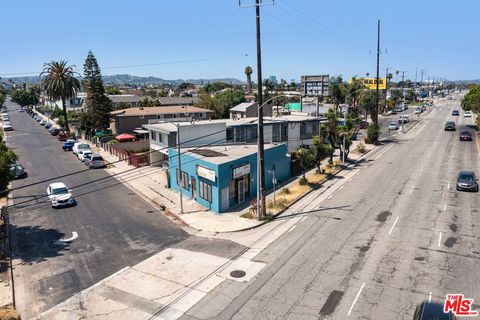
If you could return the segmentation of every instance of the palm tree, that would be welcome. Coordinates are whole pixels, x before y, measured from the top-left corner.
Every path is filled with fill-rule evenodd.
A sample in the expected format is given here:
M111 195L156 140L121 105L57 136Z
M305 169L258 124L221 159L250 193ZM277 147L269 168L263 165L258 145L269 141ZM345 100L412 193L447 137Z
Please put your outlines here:
M69 127L65 100L76 97L76 93L80 88L80 81L74 76L81 76L73 70L74 65L68 66L65 60L59 61L51 61L44 64L44 68L40 75L42 77L41 84L42 88L50 99L55 100L61 99L66 132L69 132Z
M252 93L251 88L251 75L253 72L252 68L249 66L248 65L245 69L245 73L247 77L247 94L251 95L250 94Z

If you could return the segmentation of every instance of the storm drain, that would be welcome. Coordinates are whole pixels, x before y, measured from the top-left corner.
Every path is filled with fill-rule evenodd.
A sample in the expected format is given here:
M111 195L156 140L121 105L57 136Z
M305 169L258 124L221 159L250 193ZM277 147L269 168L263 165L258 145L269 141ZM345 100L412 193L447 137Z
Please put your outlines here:
M246 272L242 270L234 270L230 272L230 276L234 278L241 278L245 276L246 274Z

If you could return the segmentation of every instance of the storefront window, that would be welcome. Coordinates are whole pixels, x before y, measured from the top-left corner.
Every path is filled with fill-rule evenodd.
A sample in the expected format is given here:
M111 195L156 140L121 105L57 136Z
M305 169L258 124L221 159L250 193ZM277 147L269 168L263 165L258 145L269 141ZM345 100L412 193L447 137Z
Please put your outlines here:
M209 202L210 203L212 203L212 186L200 180L199 183L199 197Z
M188 173L182 171L182 181L180 185L180 172L178 168L176 169L177 177L177 185L179 186L181 185L183 189L189 191L189 177Z

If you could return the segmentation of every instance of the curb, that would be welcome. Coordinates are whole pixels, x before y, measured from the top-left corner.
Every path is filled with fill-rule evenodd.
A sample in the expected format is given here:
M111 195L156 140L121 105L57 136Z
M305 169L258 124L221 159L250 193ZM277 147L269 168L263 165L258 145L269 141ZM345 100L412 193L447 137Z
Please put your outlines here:
M332 179L333 176L352 165L355 164L368 154L375 150L379 146L375 146L374 148L364 154L356 160L345 165L344 165L333 173L326 179L314 187L304 194L300 196L296 199L287 207L275 214L271 220L265 220L257 225L250 227L236 230L228 231L215 232L216 234L227 233L241 232L243 231L252 230L264 225L275 220L278 216L282 214L288 209L302 199L308 195L312 192L319 189L324 183Z

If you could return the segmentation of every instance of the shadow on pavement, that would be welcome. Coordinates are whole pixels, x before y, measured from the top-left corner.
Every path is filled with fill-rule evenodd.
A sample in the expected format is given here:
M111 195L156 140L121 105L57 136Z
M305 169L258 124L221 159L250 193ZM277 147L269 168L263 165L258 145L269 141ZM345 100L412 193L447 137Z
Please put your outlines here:
M329 207L324 207L308 211L296 212L286 215L280 216L274 219L275 220L283 220L292 218L300 216L306 216L313 213L316 213L324 211L334 210L347 211L352 211L352 209L346 209L350 207L349 205L343 205L345 206ZM341 220L341 218L340 217L328 216L324 216L317 214L314 215L317 217L322 217L328 219Z
M30 264L28 265L45 261L49 258L63 255L61 252L69 250L69 243L58 241L66 235L56 229L44 229L39 226L28 227L30 226L17 227L12 225L12 232L16 233L17 246L16 247L15 257L21 259L24 264Z

